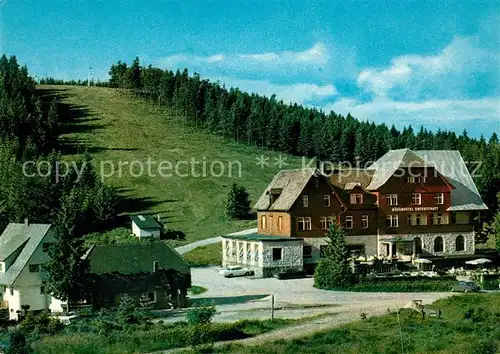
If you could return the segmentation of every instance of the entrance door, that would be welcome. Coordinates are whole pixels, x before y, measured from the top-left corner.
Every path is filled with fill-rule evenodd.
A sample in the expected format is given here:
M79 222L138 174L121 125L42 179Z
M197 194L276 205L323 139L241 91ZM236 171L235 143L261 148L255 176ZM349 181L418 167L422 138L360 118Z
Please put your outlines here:
M392 248L392 256L396 256L397 252L396 243L393 243L391 244Z

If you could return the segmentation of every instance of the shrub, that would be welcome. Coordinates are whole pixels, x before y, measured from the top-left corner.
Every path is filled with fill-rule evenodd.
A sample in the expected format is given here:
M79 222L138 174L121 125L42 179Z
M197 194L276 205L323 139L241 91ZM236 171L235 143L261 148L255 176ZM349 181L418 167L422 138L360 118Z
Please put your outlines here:
M193 325L206 324L210 324L216 312L215 306L204 306L202 307L196 307L187 312L187 317L188 323Z
M497 343L493 340L482 340L477 343L471 343L468 350L467 349L467 353L472 354L493 354L497 353L498 347Z
M5 353L8 354L28 354L32 352L28 342L27 341L25 333L22 330L16 329L9 333L8 344Z
M119 307L116 313L116 321L122 324L133 322L134 318L134 313L136 309L136 303L134 299L127 294L123 294L120 299Z
M20 328L28 333L33 332L40 334L48 334L52 335L58 333L65 327L58 319L51 316L45 311L41 312L37 314L33 311L29 311L23 320L20 324Z

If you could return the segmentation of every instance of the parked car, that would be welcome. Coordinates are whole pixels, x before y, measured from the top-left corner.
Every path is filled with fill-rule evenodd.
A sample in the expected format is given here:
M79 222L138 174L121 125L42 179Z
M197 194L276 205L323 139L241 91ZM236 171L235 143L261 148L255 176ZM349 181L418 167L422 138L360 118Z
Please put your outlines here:
M457 284L452 287L451 291L456 292L477 292L481 289L480 288L477 284L471 281L459 281Z
M275 278L280 279L288 279L303 278L307 276L307 274L305 270L300 271L294 270L289 270L291 269L275 274Z
M230 266L228 267L220 270L219 273L225 277L232 278L230 277L239 276L249 276L254 274L253 270L239 266Z

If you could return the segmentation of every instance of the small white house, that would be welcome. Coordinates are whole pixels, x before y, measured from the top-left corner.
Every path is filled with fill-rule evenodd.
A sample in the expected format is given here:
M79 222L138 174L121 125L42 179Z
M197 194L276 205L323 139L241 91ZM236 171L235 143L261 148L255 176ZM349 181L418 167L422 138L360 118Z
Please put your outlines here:
M49 224L29 224L26 220L25 223L10 223L0 236L0 297L3 307L9 309L9 319L14 320L18 319L18 311L22 310L22 305L30 305L29 310L40 310L49 309L53 312L62 312L65 303L53 297L45 292L45 280L46 274L43 270L42 265L49 261L48 249L54 240L53 227Z
M140 238L145 237L151 237L160 238L161 230L161 226L152 216L148 215L131 215L132 227L132 233L136 236Z

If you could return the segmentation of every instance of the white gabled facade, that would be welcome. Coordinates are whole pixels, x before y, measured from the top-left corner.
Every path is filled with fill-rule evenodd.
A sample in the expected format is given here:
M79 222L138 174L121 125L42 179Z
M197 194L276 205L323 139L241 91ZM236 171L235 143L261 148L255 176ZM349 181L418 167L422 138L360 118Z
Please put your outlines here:
M18 320L18 311L22 310L22 305L29 305L29 310L42 310L49 309L53 312L62 312L64 304L45 292L45 281L46 274L41 267L49 261L48 247L54 240L52 228L48 225L35 224L31 225L25 224L10 224L0 238L7 238L4 243L0 242L0 253L5 260L0 273L0 282L3 304L8 310L10 320ZM20 245L13 250L8 249L8 243L17 242L21 238Z

